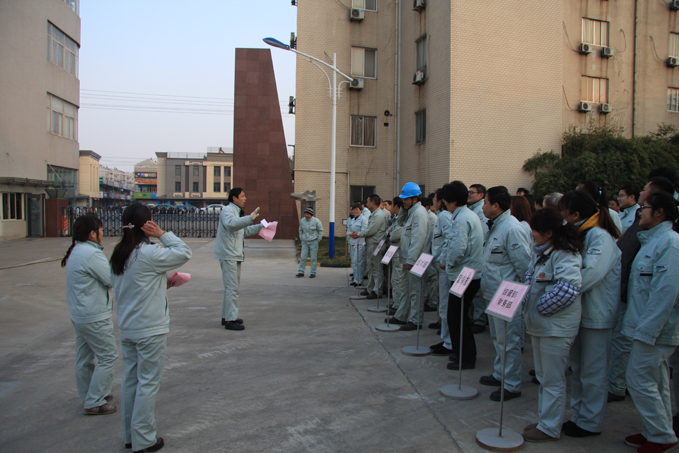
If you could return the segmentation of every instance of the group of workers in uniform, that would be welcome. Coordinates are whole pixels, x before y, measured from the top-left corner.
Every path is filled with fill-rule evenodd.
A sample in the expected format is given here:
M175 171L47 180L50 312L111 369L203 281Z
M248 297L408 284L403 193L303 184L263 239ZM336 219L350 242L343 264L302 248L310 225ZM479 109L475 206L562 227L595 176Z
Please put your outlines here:
M423 296L438 307L439 321L428 326L437 329L442 341L430 347L433 355L449 357L448 369L474 369L477 355L474 334L486 329L481 315L503 281L522 283L530 287L520 310L506 328L503 322L488 315L487 323L496 353L491 374L480 377L480 384L499 387L489 397L496 402L521 397L523 347L527 332L532 342L534 369L529 372L539 387L538 421L525 427L523 438L531 442L556 441L564 434L574 438L600 435L607 403L622 400L628 390L642 419L643 432L627 436L623 441L641 453L665 452L679 447L674 429L679 426L679 416L672 415L669 387L669 364L679 373L679 355L673 353L679 341L679 236L677 230L676 174L662 169L652 172L643 191L629 184L619 191L620 214L610 208L602 187L585 180L568 194L552 194L536 200L526 194L511 195L505 187L467 186L455 180L424 199L417 183L406 183L401 194L386 206L376 194L367 198L367 215L359 203L352 205L347 228L353 271L352 287L362 285L364 274L369 278L363 294L370 298L383 289L385 273L380 262L389 245L400 247L390 263L393 300L387 320L406 332L423 326ZM461 299L448 291L464 267L477 271ZM422 253L430 253L434 259L422 279L409 272ZM570 420L565 420L567 376L571 371ZM379 254L373 255L376 245L385 240ZM462 333L462 354L458 354ZM505 371L504 389L500 379Z

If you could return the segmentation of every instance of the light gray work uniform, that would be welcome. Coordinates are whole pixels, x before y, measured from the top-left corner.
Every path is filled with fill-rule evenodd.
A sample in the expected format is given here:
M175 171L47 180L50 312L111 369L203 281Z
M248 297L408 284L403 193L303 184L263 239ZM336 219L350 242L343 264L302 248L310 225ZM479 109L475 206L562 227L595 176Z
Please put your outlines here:
M405 223L401 239L400 256L404 271L405 279L407 283L407 294L402 304L394 316L402 322L409 321L416 325L421 323L423 318L424 300L419 297L424 294L423 282L419 278L404 268L406 264L413 266L424 251L431 239L429 235L429 220L426 209L419 202L415 202L409 210L401 209L398 217Z
M310 275L315 275L317 270L317 255L319 244L323 235L323 227L321 221L317 218L313 216L308 221L305 216L301 219L299 229L299 235L302 246L300 257L299 268L298 272L304 274L307 256L310 256Z
M617 228L621 235L623 231L623 229L622 222L621 222L619 214L615 211L609 208L608 210L611 218L613 222L616 226Z
M376 257L374 252L380 241L383 239L387 229L387 220L379 207L369 217L367 226L362 230L358 232L358 238L365 238L366 244L366 255L368 279L366 287L368 293L374 292L378 295L381 288L383 276L383 270L380 262L384 247L384 245Z
M539 422L537 428L544 433L555 438L560 437L566 407L567 395L566 389L567 385L565 373L568 365L569 351L578 332L582 310L580 296L565 308L549 316L539 313L537 307L540 301L559 282L563 282L575 288L581 287L581 273L582 259L580 254L559 250L553 250L551 246L545 251L538 253L534 251L528 273L532 273L529 292L523 306L523 313L528 333L532 336L532 343L536 377L540 381L539 391L538 412Z
M672 415L669 382L668 360L679 343L679 264L679 235L672 230L672 221L666 221L652 229L636 233L642 245L632 265L628 288L628 306L624 321L622 333L633 339L627 371L627 386L641 418L644 429L641 434L650 442L665 444L677 441L672 425Z
M105 397L111 394L113 375L118 359L118 353L112 321L112 304L109 299L108 289L112 286L110 266L99 244L91 241L81 242L77 240L66 262L67 279L66 295L71 321L75 329L76 337L76 353L75 366L76 386L84 407L88 409L101 406L106 403ZM95 356L98 362L95 367L94 360Z
M241 264L244 260L244 238L250 236L258 234L262 227L261 223L253 226L251 216L242 216L242 210L235 203L230 203L221 210L213 257L219 260L225 289L223 301L222 318L227 321L234 321L238 319L238 305L240 274Z
M170 321L167 296L167 272L177 268L186 263L192 256L191 249L171 232L165 232L159 239L163 246L146 241L142 243L129 255L123 275L111 275L116 299L118 324L122 346L123 364L123 373L121 397L123 429L125 443L131 443L133 451L145 449L155 444L157 436L155 413L155 404L163 373L167 338Z
M488 302L484 297L482 290L477 292L477 293L472 301L473 312L471 315L472 323L475 325L485 326L488 322L488 318L485 312ZM486 218L482 208L484 203L484 199L482 199L468 206L468 208L474 212L478 216L481 223L483 237L485 238L488 232L487 218ZM483 275L480 271L476 276L483 279Z
M605 230L597 226L587 230L582 251L583 267L581 271L581 293L582 315L580 328L570 352L570 362L573 373L571 380L571 409L574 413L570 420L581 428L591 432L601 432L608 397L607 378L613 332L616 322L616 316L620 302L621 254L612 236Z
M362 267L363 263L361 259L361 255L364 251L363 239L353 239L348 235L353 232L359 232L367 226L367 220L360 214L357 218L350 218L347 222L347 240L349 241L351 258L353 271L353 282L362 287L362 277L365 271Z
M619 219L621 223L622 228L621 233L622 234L634 223L636 216L637 211L640 207L636 202L633 206L623 209L619 214Z
M444 209L440 209L437 216L437 220L433 231L432 246L432 252L433 258L431 266L436 269L438 276L438 313L441 320L441 338L443 341L443 346L452 350L452 346L447 319L449 292L452 284L449 279L446 271L439 266L439 261L442 253L445 249L445 238L449 233L452 223L452 214L448 211Z
M406 277L401 260L400 252L398 249L390 261L391 269L391 284L393 296L393 307L395 311L402 305L404 300L407 296L407 288ZM387 231L389 237L390 245L400 247L403 230L403 224L399 223L398 219L394 219L391 225Z
M360 257L362 263L361 268L364 274L361 277L361 284L364 277L368 278L367 269L367 263L366 242L364 238L359 246L363 248L360 251L359 257ZM363 207L361 215L365 221L365 225L368 225L369 218L371 214L370 210L366 207Z
M429 304L438 307L439 299L438 271L432 260L432 264L427 269L424 276L426 284L426 293L429 300ZM433 240L433 233L437 220L437 216L431 209L427 211L429 222L429 232L428 232L430 240L426 248L425 253L432 254Z
M486 237L483 250L483 278L480 284L484 299L490 301L503 281L523 282L531 259L530 241L528 235L517 219L511 215L510 211L506 210L495 219ZM498 380L502 379L503 364L502 360L504 348L506 344L505 389L511 392L521 392L522 365L521 344L524 327L522 312L518 311L511 322L507 323L507 337L504 336L504 321L496 319L492 316L488 317L491 336L496 352L493 377Z

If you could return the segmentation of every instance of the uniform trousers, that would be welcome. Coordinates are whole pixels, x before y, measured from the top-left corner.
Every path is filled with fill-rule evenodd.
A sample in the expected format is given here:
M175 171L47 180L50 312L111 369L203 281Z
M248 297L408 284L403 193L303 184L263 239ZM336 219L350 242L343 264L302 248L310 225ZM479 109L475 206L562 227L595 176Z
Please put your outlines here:
M155 444L157 436L155 413L156 396L159 390L164 368L167 334L163 334L140 339L122 339L123 375L121 397L123 429L125 443L131 443L133 451L143 450Z
M502 360L504 348L506 343L505 389L512 392L521 392L522 366L522 356L521 351L524 326L522 313L518 311L512 321L507 324L507 337L505 340L504 329L505 321L489 316L488 319L491 338L496 352L496 356L494 360L494 368L493 377L498 380L502 379L503 364Z
M220 264L222 272L223 283L225 288L223 303L222 316L226 321L235 321L238 317L239 308L238 306L239 288L241 265L241 261L229 260L220 260Z
M469 285L466 290L463 299L449 293L447 316L448 324L453 351L457 353L460 349L460 317L462 314L462 357L457 357L463 363L475 363L476 359L476 346L474 336L471 330L471 319L469 315L471 305L474 297L480 288L480 279L474 279ZM464 308L461 314L461 307L463 304Z
M397 311L404 302L404 300L408 295L407 276L404 272L404 267L401 263L400 255L397 250L392 259L390 265L392 266L391 277L391 281L393 296L393 308Z
M367 260L367 267L368 281L366 287L368 293L374 292L379 295L384 276L383 275L383 270L381 262L380 262L383 256L382 249L375 257L374 252L377 245L372 246L367 244L366 248Z
M101 406L106 403L105 397L111 393L114 370L118 360L118 354L112 318L89 323L76 323L72 321L76 335L76 354L75 365L76 387L85 408L92 408ZM97 360L96 367L94 361L95 356Z
M439 273L437 269L440 267L435 265L437 264L433 262L427 269L424 275L426 289L426 293L429 299L429 304L433 306L437 306L439 302L439 286L438 279Z
M364 247L360 245L355 246L350 246L350 254L352 263L353 273L353 282L358 285L362 285L362 278L364 273L363 264L362 260L360 258L363 251Z
M438 268L438 281L439 299L438 311L441 322L441 338L443 341L443 346L449 349L452 349L450 334L447 317L449 294L451 283L445 270ZM434 262L432 266L437 265ZM455 353L459 353L458 349Z
M627 307L627 303L620 303L618 308L616 325L613 331L611 346L611 355L610 364L608 372L608 392L620 396L624 396L627 387L626 380L626 376L632 339L622 334L623 322Z
M318 241L314 241L310 242L302 241L302 245L300 257L299 268L298 272L304 275L306 264L306 260L309 255L310 257L310 275L315 275L317 270L317 254L319 245Z

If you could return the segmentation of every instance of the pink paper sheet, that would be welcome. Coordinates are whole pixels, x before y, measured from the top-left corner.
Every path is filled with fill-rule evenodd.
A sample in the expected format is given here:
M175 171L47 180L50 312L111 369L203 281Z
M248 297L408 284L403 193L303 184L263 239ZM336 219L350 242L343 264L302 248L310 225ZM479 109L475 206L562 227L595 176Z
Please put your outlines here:
M174 287L178 287L190 281L191 277L191 275L187 273L176 273L170 277L168 277L168 281L173 282L174 282Z
M262 227L259 232L258 235L270 242L272 242L276 232L278 222L274 221L269 223L267 228Z

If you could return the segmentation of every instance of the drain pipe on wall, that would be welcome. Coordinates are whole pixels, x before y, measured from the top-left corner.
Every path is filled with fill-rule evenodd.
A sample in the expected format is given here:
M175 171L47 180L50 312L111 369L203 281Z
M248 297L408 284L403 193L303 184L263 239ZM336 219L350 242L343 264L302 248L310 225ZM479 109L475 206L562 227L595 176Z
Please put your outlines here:
M398 31L397 29L398 37L398 49L397 62L398 66L397 77L397 132L396 155L396 187L395 194L399 194L401 185L400 182L400 167L401 145L401 81L402 77L401 62L402 48L401 50L402 40L402 0L397 1L398 9Z
M633 73L632 108L632 138L636 137L635 136L636 119L637 87L637 73L638 43L638 8L639 4L638 0L635 0L635 18L634 41Z

